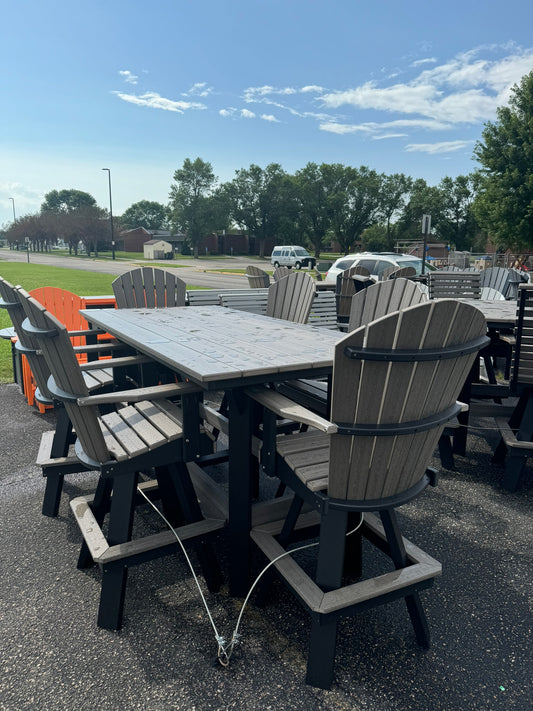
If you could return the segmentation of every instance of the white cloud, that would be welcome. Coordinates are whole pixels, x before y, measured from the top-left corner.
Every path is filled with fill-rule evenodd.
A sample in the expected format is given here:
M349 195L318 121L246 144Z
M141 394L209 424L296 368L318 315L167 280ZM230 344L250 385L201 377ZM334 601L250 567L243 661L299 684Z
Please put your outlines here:
M533 49L514 49L512 54L494 60L490 54L484 58L479 56L482 50L501 51L501 47L475 49L458 55L445 63L423 71L409 82L392 84L388 86L371 81L345 91L330 91L319 98L328 109L348 108L392 112L403 114L415 114L442 122L449 122L453 124L472 124L494 119L497 107L507 102L511 86L518 82L533 67ZM415 66L427 63L427 59L411 64Z
M333 122L328 122L326 123L322 123L318 126L320 130L341 135L350 134L360 132L370 132L373 130L369 127L364 125L365 124L355 125L344 124Z
M154 92L147 92L139 96L130 94L126 94L118 92L114 92L121 100L140 106L145 106L151 108L169 111L183 114L186 110L195 109L201 110L207 108L204 104L193 102L177 101L165 98Z
M387 134L378 135L372 136L373 141L374 140L379 140L395 138L400 138L405 137L409 134L401 133L389 133Z
M277 119L274 115L270 114L262 114L260 117L261 119L269 122L273 122L280 123L279 119Z
M404 148L408 152L421 152L431 154L437 154L453 152L469 147L472 143L472 141L460 140L453 141L428 144L430 143L422 144L409 144Z
M254 112L250 111L247 109L242 109L240 112L240 116L243 118L255 118L256 116L256 114Z
M134 85L138 83L138 76L133 74L133 73L128 70L120 70L119 73L124 79L126 83L132 84Z
M411 65L413 67L417 67L426 64L433 64L437 62L437 59L433 57L429 58L427 58L414 61Z
M213 93L213 88L208 86L206 82L199 82L194 84L187 92L183 92L181 96L191 96L206 97Z

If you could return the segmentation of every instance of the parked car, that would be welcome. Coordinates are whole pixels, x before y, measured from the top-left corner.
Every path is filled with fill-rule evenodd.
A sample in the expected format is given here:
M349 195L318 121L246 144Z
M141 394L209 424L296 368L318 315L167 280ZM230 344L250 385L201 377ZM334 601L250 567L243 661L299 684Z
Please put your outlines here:
M304 267L314 268L316 262L315 258L310 255L305 248L298 246L275 246L271 255L271 263L274 268L281 266L293 267L297 269Z
M401 267L406 267L410 266L415 268L417 275L422 273L422 259L409 254L385 253L377 253L363 252L365 253L349 254L336 260L327 272L325 279L326 282L335 282L339 273L354 266L361 266L368 269L372 278L379 281L384 270L394 266ZM435 269L426 262L426 272Z

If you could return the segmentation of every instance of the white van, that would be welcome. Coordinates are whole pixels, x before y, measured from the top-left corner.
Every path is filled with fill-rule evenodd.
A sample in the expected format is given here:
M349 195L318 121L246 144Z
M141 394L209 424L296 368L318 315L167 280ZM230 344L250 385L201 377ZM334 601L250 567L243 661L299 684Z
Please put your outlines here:
M316 262L315 258L310 255L307 250L300 246L275 246L271 255L271 263L275 268L282 266L293 267L297 269L304 267L314 268Z

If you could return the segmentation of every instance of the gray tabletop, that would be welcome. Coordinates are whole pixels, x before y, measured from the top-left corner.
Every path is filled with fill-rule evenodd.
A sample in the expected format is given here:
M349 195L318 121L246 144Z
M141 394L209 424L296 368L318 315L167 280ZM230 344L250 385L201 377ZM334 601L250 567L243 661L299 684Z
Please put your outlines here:
M274 379L306 375L317 375L332 370L334 344L344 336L337 331L303 325L218 306L200 307L177 307L161 309L91 309L80 312L91 323L102 328L123 342L152 357L208 389L213 389L225 383L237 386Z
M514 328L516 323L517 305L517 301L495 300L459 299L461 301L469 304L479 309L485 317L489 328Z

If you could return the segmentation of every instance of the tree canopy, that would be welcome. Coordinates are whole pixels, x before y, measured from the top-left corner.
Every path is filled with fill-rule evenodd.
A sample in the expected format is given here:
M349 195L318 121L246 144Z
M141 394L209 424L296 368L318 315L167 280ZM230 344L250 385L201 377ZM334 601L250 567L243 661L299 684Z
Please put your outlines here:
M476 199L474 209L480 224L487 229L498 244L505 247L515 245L525 247L533 247L533 70L522 78L521 82L513 87L508 106L497 108L497 121L485 124L481 140L476 143L474 153L481 165L481 188Z
M198 258L198 246L201 239L207 234L217 227L217 213L214 192L217 179L214 174L211 164L198 157L193 161L187 158L184 162L182 168L175 171L174 176L175 184L171 186L169 207L172 228L176 231L181 231L185 233L193 246L194 256Z
M70 213L85 208L96 207L96 201L93 196L86 192L75 189L64 189L62 190L53 190L45 195L45 199L41 206L41 212L66 213Z
M131 205L122 215L119 219L122 229L133 229L141 227L147 230L152 230L165 229L168 221L168 209L162 204L155 201L141 200Z

